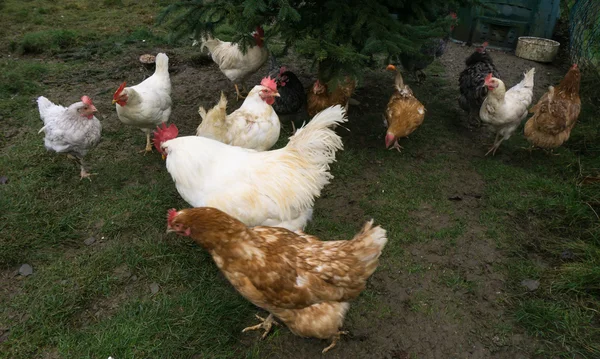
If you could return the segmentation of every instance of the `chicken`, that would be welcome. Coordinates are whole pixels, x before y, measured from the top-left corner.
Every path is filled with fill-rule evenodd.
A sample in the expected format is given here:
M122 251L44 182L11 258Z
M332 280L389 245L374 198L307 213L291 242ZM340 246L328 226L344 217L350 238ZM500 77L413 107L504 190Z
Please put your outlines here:
M97 110L89 96L82 96L80 102L76 102L67 108L53 103L41 95L37 100L39 112L44 125L38 133L45 132L44 142L46 149L58 153L65 153L70 158L74 158L80 167L80 179L86 178L91 180L90 176L95 174L87 172L84 165L83 159L89 150L95 147L100 142L102 127L100 121L93 115Z
M569 139L571 131L576 124L581 108L581 101L579 95L579 91L581 75L577 64L573 64L572 66L558 86L554 87L550 86L549 91L542 96L538 103L531 108L529 112L535 114L525 123L524 134L528 141L534 146L546 149L552 149L560 146Z
M241 94L238 87L238 83L241 84L245 92L245 82L248 77L260 69L266 61L268 57L268 51L264 46L264 30L259 25L253 35L256 45L247 49L246 55L243 53L237 44L230 42L224 42L218 39L208 36L202 39L201 50L205 47L207 47L214 62L218 65L220 70L228 79L234 83L238 102L240 98L245 98Z
M459 104L462 109L468 113L468 126L481 127L481 120L479 117L480 108L487 94L487 87L484 86L485 77L491 72L495 78L500 78L499 74L490 55L486 52L487 42L484 42L481 47L478 47L475 52L468 57L465 62L466 68L459 74L459 85L460 91Z
M310 118L314 117L319 112L328 107L338 104L344 106L345 110L348 110L349 101L356 87L356 81L346 76L345 83L340 82L336 88L331 92L328 91L328 85L317 80L314 84L311 91L308 92L307 101L307 111Z
M492 153L493 156L503 140L509 139L514 131L527 116L528 108L532 102L534 81L535 68L531 68L524 76L523 80L511 88L507 91L502 80L493 77L491 72L485 79L484 84L488 89L488 93L480 109L480 116L481 120L492 127L496 133L494 144L486 154Z
M421 46L419 55L414 55L406 53L401 53L400 60L404 69L405 70L411 72L419 84L422 80L423 82L427 75L422 71L426 68L437 58L441 57L444 53L449 40L451 31L454 29L454 25L452 25L449 32L442 38L433 38L426 42ZM457 14L451 11L450 15L453 19L457 18Z
M352 240L322 241L315 237L299 232L295 233L282 228L268 227L249 228L238 220L215 208L203 207L180 210L169 209L167 231L190 237L210 253L219 269L240 294L257 306L269 311L269 317L260 324L246 328L242 331L264 329L263 338L267 335L276 317L284 323L296 336L331 339L332 343L321 352L326 352L335 346L341 334L348 334L340 330L351 299L356 298L365 287L367 281L377 268L380 255L387 241L386 231L379 226L373 226L373 220L368 221Z
M262 79L261 84L254 87L245 99L241 107L227 116L225 110L228 103L223 93L219 102L208 114L202 106L198 109L203 120L196 130L196 135L209 138L234 146L263 151L270 149L279 139L281 125L278 117L272 106L276 97L280 96L277 90L277 85L273 79L267 77Z
M400 152L402 147L398 143L398 138L406 137L416 130L423 122L425 114L425 108L421 102L415 98L413 93L409 86L404 84L401 72L397 70L395 66L390 64L386 68L387 70L396 71L395 82L395 86L396 90L389 100L385 114L385 124L387 128L385 143L387 149L395 149Z
M270 59L269 76L274 78L277 84L277 89L281 97L275 99L275 103L273 104L273 108L280 117L289 117L294 133L295 131L294 115L299 115L299 111L306 106L307 101L306 97L306 93L303 85L295 74L284 66L279 66L275 57L271 55Z
M153 129L161 123L167 122L171 113L171 86L168 68L168 59L167 55L163 53L159 53L156 57L156 68L154 74L137 85L130 87L126 87L126 82L123 82L114 94L112 104L116 104L116 109L118 117L122 123L140 128L146 135L147 138L145 150L139 151L145 154L152 151L152 147L150 139L150 135Z
M302 229L311 217L314 200L333 176L329 172L329 166L335 159L336 150L344 148L341 139L330 127L335 124L346 122L345 114L340 105L324 110L305 126L297 131L284 148L263 152L232 146L207 138L195 136L188 136L176 138L178 131L176 126L158 128L155 132L154 142L156 147L166 158L166 166L174 181L177 189L182 198L193 207L210 206L224 211L240 220L248 226L263 225L283 227L292 230Z

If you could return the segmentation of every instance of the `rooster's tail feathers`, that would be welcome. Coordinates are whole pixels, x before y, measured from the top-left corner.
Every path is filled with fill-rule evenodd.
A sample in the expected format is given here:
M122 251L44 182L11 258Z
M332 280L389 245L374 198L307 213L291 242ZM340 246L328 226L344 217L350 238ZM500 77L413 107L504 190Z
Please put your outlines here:
M155 73L164 74L168 75L168 64L169 60L168 56L164 53L158 53L156 57L155 62L156 66Z
M334 155L335 151L344 148L341 139L330 126L338 125L347 121L345 110L339 104L328 108L315 115L313 119L308 124L297 130L295 134L289 138L290 141L286 147L292 149L302 152L307 151L314 154L328 152Z

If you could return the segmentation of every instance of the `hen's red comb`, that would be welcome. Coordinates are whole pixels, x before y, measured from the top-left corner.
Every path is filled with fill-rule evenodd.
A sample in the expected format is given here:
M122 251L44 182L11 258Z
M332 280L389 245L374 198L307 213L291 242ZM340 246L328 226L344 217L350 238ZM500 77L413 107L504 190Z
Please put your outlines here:
M153 141L154 147L160 152L162 152L160 146L162 143L177 137L178 133L178 129L175 124L172 124L167 127L163 121L162 125L162 129L159 125L153 133L154 136Z
M273 91L277 91L277 85L276 81L269 76L270 77L267 77L263 78L260 84L272 90Z
M492 78L493 74L491 73L490 73L486 76L485 81L487 84Z
M168 224L170 227L172 221L177 215L177 210L173 208L171 209L169 209L167 214Z
M571 68L573 69L577 69L578 67L577 63L574 63Z
M126 82L123 82L120 86L116 91L113 96L113 99L116 100L117 100L119 96L123 90L126 86Z
M93 105L92 99L89 97L85 95L81 97L81 101L85 104L89 106Z
M281 75L287 71L287 68L284 66L280 67L280 69L279 74Z

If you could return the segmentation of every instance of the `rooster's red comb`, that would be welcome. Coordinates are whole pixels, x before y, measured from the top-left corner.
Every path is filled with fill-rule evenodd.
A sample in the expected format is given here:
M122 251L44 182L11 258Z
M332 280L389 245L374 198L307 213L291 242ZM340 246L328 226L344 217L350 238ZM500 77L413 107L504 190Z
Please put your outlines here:
M86 95L85 95L81 97L81 102L82 102L87 105L89 106L93 105L92 99Z
M172 208L170 209L169 209L167 214L168 224L170 226L172 221L177 215L177 210L173 208Z
M116 91L113 96L113 99L116 100L117 100L123 90L126 86L126 82L123 82Z
M277 85L276 81L269 76L270 77L267 77L263 78L260 84L272 90L273 91L277 91Z
M492 78L493 74L491 73L490 73L486 76L485 81L487 84Z
M167 127L163 121L162 125L162 129L159 125L153 133L154 136L153 141L155 148L160 152L162 152L160 145L164 142L176 138L178 134L178 129L176 125L172 124Z

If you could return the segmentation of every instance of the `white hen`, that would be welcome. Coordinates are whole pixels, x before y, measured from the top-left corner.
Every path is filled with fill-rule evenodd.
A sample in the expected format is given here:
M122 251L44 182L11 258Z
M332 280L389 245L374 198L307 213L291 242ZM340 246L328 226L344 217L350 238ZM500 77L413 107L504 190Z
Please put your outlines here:
M228 145L208 138L193 136L177 137L177 128L173 125L167 128L164 124L154 132L154 145L166 158L166 166L174 181L178 192L186 202L195 207L209 206L222 210L249 226L260 225L282 227L294 231L303 228L311 217L314 200L333 176L329 172L329 166L335 159L336 150L344 148L341 139L330 127L347 121L344 111L340 105L323 110L304 127L298 130L285 147L277 150L261 152Z
M519 83L506 91L505 84L500 79L493 77L491 73L486 76L484 86L488 87L488 93L480 109L480 117L483 122L493 127L496 133L496 137L493 145L486 154L486 157L491 151L493 156L503 140L508 140L520 124L527 117L528 111L528 107L532 104L534 81L535 68L531 68L524 76L523 80Z
M120 120L125 124L134 126L139 128L146 133L147 141L145 149L139 152L147 153L152 151L150 136L153 129L161 123L167 122L171 113L171 84L168 69L168 59L167 55L163 53L159 53L156 57L156 68L154 74L140 83L134 86L126 87L126 82L122 83L114 94L112 103L116 105L117 114Z
M248 77L257 71L266 61L268 57L268 52L264 45L264 31L261 27L257 27L256 31L253 35L256 45L248 48L246 53L244 54L236 43L222 41L218 39L208 36L202 39L201 50L205 47L209 49L212 59L227 78L234 83L238 100L245 97L240 94L238 83L240 83L245 90L245 82Z
M93 114L97 110L88 96L81 97L81 101L73 104L67 108L53 103L41 95L37 100L39 112L44 125L38 133L45 132L44 144L47 150L59 153L65 153L76 160L81 169L80 173L81 179L86 178L90 179L91 174L87 172L84 166L83 159L89 150L99 144L102 128L100 121Z
M278 116L272 106L275 100L279 95L275 81L270 78L263 78L260 85L255 86L250 92L240 108L226 116L225 110L227 101L223 93L218 104L207 113L203 107L199 107L199 113L203 119L201 124L197 127L196 135L217 140L226 144L262 151L270 149L279 139L281 125Z

